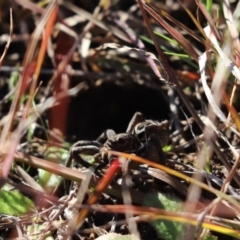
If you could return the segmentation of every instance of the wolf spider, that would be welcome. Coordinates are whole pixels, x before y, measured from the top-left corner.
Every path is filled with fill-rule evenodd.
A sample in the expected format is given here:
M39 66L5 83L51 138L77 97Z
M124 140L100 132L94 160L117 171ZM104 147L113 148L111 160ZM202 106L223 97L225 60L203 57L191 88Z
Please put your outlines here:
M83 159L80 154L94 155L95 162L101 162L96 168L95 173L98 174L97 171L98 170L105 166L111 161L111 157L106 154L105 150L110 150L134 154L144 157L148 159L156 162L160 162L164 160L164 155L162 151L162 147L167 143L169 137L168 130L168 121L159 122L151 120L144 120L143 115L137 111L132 118L125 133L121 133L117 134L112 130L107 130L94 141L83 140L77 142L71 147L70 152L70 160L74 159L78 163L87 168L88 168L92 165Z

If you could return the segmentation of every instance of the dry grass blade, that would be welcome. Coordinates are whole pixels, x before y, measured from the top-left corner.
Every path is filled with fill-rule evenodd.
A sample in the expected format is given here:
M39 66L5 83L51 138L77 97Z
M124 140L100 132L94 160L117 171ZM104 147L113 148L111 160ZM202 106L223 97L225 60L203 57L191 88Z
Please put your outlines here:
M84 239L95 239L103 233L112 232L133 235L138 239L166 239L158 225L168 223L166 233L175 239L186 233L186 239L201 239L207 231L207 238L223 240L228 235L240 239L240 224L235 219L240 216L239 194L240 190L239 145L240 127L238 85L240 78L239 64L240 60L237 24L240 14L240 5L227 0L221 2L168 0L165 5L156 0L116 1L105 0L95 1L31 1L15 0L13 4L7 1L0 2L0 47L1 51L11 42L9 50L2 55L0 86L0 115L4 118L0 120L1 171L0 182L3 192L13 188L32 202L32 207L25 207L23 214L34 211L37 223L30 214L28 220L13 213L9 222L5 224L5 216L0 216L0 237L32 237L43 240L47 235L54 239L70 239L78 237ZM3 10L12 7L14 26L9 21L9 12ZM174 225L182 232L174 234ZM187 80L181 77L186 73ZM114 167L115 159L119 161Z
M113 179L115 175L120 169L120 163L116 158L110 165L107 171L103 177L100 180L96 186L94 193L88 198L87 203L89 205L91 205L96 204L102 193L109 185ZM69 224L68 231L66 235L67 238L72 235L73 231L77 230L83 224L84 220L90 211L87 209L82 209Z
M54 21L50 21L50 28L52 28L54 22L56 17L56 11L57 2L53 1L48 7L42 17L40 21L38 26L33 34L25 56L23 64L24 68L22 75L17 88L18 88L17 92L16 97L13 102L9 114L9 120L5 126L1 135L0 143L1 142L3 146L3 143L7 142L7 137L12 126L16 113L19 102L22 96L25 92L32 78L33 80L31 83L30 97L27 104L24 110L24 114L21 116L23 121L27 116L29 107L32 101L32 99L36 86L36 82L39 74L40 66L42 65L43 57L42 53L39 57L42 57L37 59L37 53L39 40L43 32L44 28L48 22L49 19L53 19ZM23 131L23 127L22 123L20 123L15 133L14 139L13 139L9 150L9 154L5 157L2 172L3 176L7 176L11 165L12 158ZM41 51L45 53L46 49L43 44ZM36 65L39 68L35 69ZM47 33L50 34L50 32ZM44 40L47 41L47 39Z
M216 27L215 24L212 19L209 15L204 6L199 0L196 1L196 2L198 5L200 9L204 15L208 22L212 31L219 41L223 42L223 40Z
M207 59L207 52L204 52L199 58L199 67L201 75L202 84L205 92L206 98L207 96L208 101L214 112L221 120L221 121L226 122L227 119L221 110L216 102L212 93L209 87L208 87L206 74L205 71ZM219 64L218 70L222 72L220 72L220 76L226 72L222 65L220 66ZM225 77L227 77L226 74Z
M196 180L195 179L184 174L174 170L162 165L148 160L137 156L126 153L122 153L115 151L106 151L110 154L114 156L121 156L135 161L142 164L146 164L150 166L161 170L167 172L167 173L182 179L191 183L214 194L231 203L232 204L240 211L240 206L238 202L236 200L229 196L213 188L211 188L207 185L206 184Z
M216 68L216 71L213 79L211 91L209 88L206 81L205 69L207 58L206 51L199 60L199 65L201 74L202 84L207 98L210 106L208 110L208 117L213 124L216 120L217 115L222 121L226 122L227 119L220 109L221 102L226 83L226 79L228 79L229 74L224 67L225 64L231 60L227 60L231 50L230 45L227 41L224 45L223 50L219 47L216 38L208 26L205 30L207 36L213 44L214 43L219 52L221 57ZM209 129L210 130L204 129L204 137L208 144L208 150L205 145L202 148L198 156L197 162L200 167L204 167L206 164L206 158L207 160L206 151L211 152L208 154L212 154L212 147L211 143L215 137L214 133L213 128ZM236 169L238 165L239 154L235 150L229 143L231 149L235 158L235 163L233 168L226 166L229 172L229 173L222 187L222 191L224 192L226 191L231 180L234 176L237 183L239 184L239 179L235 176ZM188 197L188 201L197 200L200 196L200 189L196 186L192 184L190 193ZM215 213L217 204L215 204L211 212L211 215ZM192 211L192 208L187 210ZM220 198L217 200L220 201ZM200 176L196 176L196 178ZM230 63L229 66L230 69Z
M204 125L192 105L187 98L185 94L180 86L176 77L176 75L172 69L169 65L157 42L153 33L152 34L152 29L148 21L148 19L143 8L144 7L150 11L152 12L151 8L146 5L145 3L138 0L139 5L145 20L149 33L153 40L157 51L161 59L162 64L165 70L169 76L169 80L174 84L176 85L175 89L176 89L181 98L191 114L194 118L201 130L203 131L204 127ZM227 162L225 156L224 156L215 142L211 143L215 152L221 161L224 165L229 171L231 169L231 165ZM234 178L239 184L240 182L236 176ZM195 54L195 58L199 57L197 56L199 55Z
M162 60L162 65L163 63L164 69L168 72L169 78L169 79L175 83L176 83L176 89L184 102L201 129L203 130L203 124L201 120L199 118L192 106L188 101L186 98L186 97L180 86L178 86L178 83L174 74L172 70L168 65L167 61L164 60L165 57L162 55L160 55ZM218 156L219 158L230 172L231 166L226 160L224 156L219 149L215 142L214 141L210 143L212 144L214 150ZM158 46L156 41L153 42L155 42L155 46L159 54L161 51ZM152 38L153 40L155 35L151 34L151 29L149 23L148 25L149 31ZM239 183L237 176L234 176L235 181ZM147 18L148 17L145 17L145 21L148 21ZM140 7L142 3L140 1L139 3Z
M63 177L66 179L72 180L73 181L80 182L86 178L86 174L73 169L67 168L58 164L47 161L36 157L32 156L19 152L17 152L14 157L14 161L21 162L34 167L43 169L47 171ZM108 188L104 191L108 194L115 196L119 198L122 198L121 188L116 184L113 184L113 186L108 186ZM142 202L143 195L140 191L130 190L132 201L137 204L141 204ZM89 186L91 187L95 187L99 180L98 178L94 178L96 179L92 179Z
M73 5L72 3L64 1L62 4L64 6L74 12L85 17L85 18L101 28L107 31L109 31L116 36L121 39L129 43L130 43L130 41L128 37L126 37L124 33L115 27L103 22L98 19L97 19L91 14L84 10Z
M37 76L38 78L40 68L42 64L43 58L45 54L48 39L52 30L53 24L55 22L57 11L57 1L52 1L49 5L42 17L37 27L31 37L31 39L26 52L23 63L24 69L22 73L22 82L19 95L21 96L24 91L25 93L25 90L28 84L29 79L34 72L36 75L35 80L36 82ZM41 39L43 33L46 26L48 26L46 29L46 34L41 41ZM39 44L41 42L41 47Z
M36 182L22 167L18 166L16 166L16 171L22 178L27 184L33 188L41 192L44 192L44 190L39 183Z
M177 179L175 178L163 171L155 168L148 168L140 167L141 171L147 172L149 175L164 182L169 185L176 189L179 193L180 195L185 196L187 195L188 191L187 187Z
M31 11L36 12L41 14L45 11L43 9L38 6L38 5L33 2L29 1L15 0L16 3L27 9L30 9Z
M142 49L132 48L126 46L122 46L118 44L112 43L106 43L96 49L98 50L102 50L108 48L116 49L120 52L125 52L129 54L129 56L131 52L136 52L144 56L149 63L153 71L159 79L165 82L168 82L166 78L166 72L165 72L161 63L154 54L150 52L146 52L146 51ZM156 64L157 62L158 66ZM160 68L160 72L159 70ZM150 61L151 60L153 61Z
M198 54L189 42L174 28L169 25L157 12L148 5L145 3L143 3L143 6L146 11L165 29L183 48L189 55L190 56L197 62L198 56L199 56Z
M183 3L179 0L178 1L178 2L184 9L190 17L195 24L200 33L204 36L205 36L205 34L202 27L201 26L198 20L197 20L189 9L184 6L186 5L182 4ZM205 43L205 40L204 41Z
M43 63L44 58L46 53L47 45L52 32L53 32L53 28L57 17L58 11L58 6L57 1L52 1L53 5L50 5L48 11L47 9L43 19L44 26L44 34L42 38L40 47L37 58L36 64L36 68L34 74L34 76L37 80L39 75L41 67ZM38 30L43 31L43 29L39 28L41 29ZM34 87L33 92L35 91L35 88ZM27 58L26 61L28 61ZM46 17L46 21L45 19Z
M163 17L164 17L169 20L173 23L180 28L182 28L187 33L199 42L203 44L205 43L205 39L201 37L197 36L197 34L186 26L174 18L169 14L163 10L161 8L158 13ZM198 23L196 19L192 15L188 9L186 9L186 10L193 19L195 23L204 35L204 31L203 30Z
M12 9L10 9L10 24L9 37L5 46L4 52L3 53L0 59L0 68L1 68L3 60L4 60L4 56L5 57L11 42L12 37L13 33L13 20L12 13Z
M240 117L238 113L234 107L234 106L231 105L229 100L229 96L228 98L227 93L224 93L223 97L229 112L230 112L232 118L237 127L238 131L237 134L239 134L240 130Z
M219 47L217 42L214 36L209 32L209 28L206 28L205 30L209 38L214 45L222 59L222 65L218 67L216 73L215 78L221 77L221 76L225 75L225 79L227 79L227 74L225 69L224 71L224 64L236 78L239 79L240 75L239 76L240 72L238 68L234 63L229 60L228 55L230 55L231 48L230 47L230 43L226 43L224 48L223 49L223 50ZM205 79L202 74L202 80L204 88L207 92L206 93L207 98L209 99L209 103L210 103L215 113L221 120L222 121L226 123L227 119L220 109L216 104L214 104L215 100L212 98L211 102L210 99L212 95L210 90L211 89L207 90L208 86L207 87ZM230 112L233 116L237 124L239 122L239 118L234 111L234 108L230 106L228 99L227 100L225 94L223 91L222 95L225 99ZM224 88L225 83L224 83L219 87L220 88L214 91L218 93L217 95L219 98L219 91ZM232 131L234 131L238 136L239 134L235 129L231 127ZM203 75L205 71L201 71ZM203 66L199 69L204 69ZM216 87L216 83L214 86ZM239 124L236 125L239 126Z
M124 214L125 212L130 211L137 215L144 216L141 220L148 221L160 219L170 220L171 221L175 221L183 223L187 223L192 225L197 226L198 222L198 216L200 215L195 214L191 214L187 212L173 212L155 208L150 208L140 207L129 205L131 206L125 205L104 205L106 206L94 207L93 208L93 209L100 210L104 212L116 212ZM227 234L225 235L233 236L239 238L240 238L240 231L236 230L210 222L207 218L209 217L207 215L206 218L203 222L202 227L207 228L217 232Z
M237 23L237 19L234 19L232 12L230 10L230 2L228 0L224 0L223 3L223 10L226 21L226 23L228 26L229 33L232 39L234 47L238 53L239 54L240 49L239 32L238 34Z
M69 100L70 96L67 93L70 87L71 81L71 76L65 72L63 73L58 75L54 81L54 82L49 83L49 88L53 87L53 92L57 95L60 93L66 93L65 97L58 100L58 104L53 107L50 111L50 124L49 124L51 129L58 129L60 137L62 138L66 135L67 118L69 110ZM55 53L52 54L52 61L57 67L60 63L62 58L64 58L68 53L74 44L74 38L64 32L60 32L57 38ZM71 60L69 60L69 62L66 68L66 69L70 69L71 67ZM54 52L54 49L51 49L52 52Z
M239 69L234 62L231 61L226 53L230 54L231 47L230 45L229 47L230 43L225 43L229 45L226 46L226 49L228 46L228 50L223 51L219 45L216 38L212 33L210 27L206 27L204 30L207 36L212 43L215 48L222 59L224 64L228 69L236 78L239 82L240 80L240 71Z

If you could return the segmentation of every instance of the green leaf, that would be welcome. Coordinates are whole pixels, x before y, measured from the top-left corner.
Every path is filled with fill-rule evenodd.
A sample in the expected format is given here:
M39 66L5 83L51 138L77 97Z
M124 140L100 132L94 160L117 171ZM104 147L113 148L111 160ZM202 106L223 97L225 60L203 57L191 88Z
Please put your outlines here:
M168 152L172 150L172 145L168 145L164 146L162 150L164 151L162 152Z
M52 162L63 164L65 164L66 161L69 155L69 151L66 150L66 149L58 147L52 146L53 147L48 147L48 148L44 156L44 158Z
M209 234L207 236L203 237L203 240L217 240L218 238L216 236Z
M62 179L63 178L59 176L51 173L42 169L38 169L38 175L39 177L38 182L46 192L50 193L51 192L59 185Z
M181 210L182 203L179 199L175 198L172 196L167 194L153 193L149 193L144 200L144 205L146 206L159 208L171 211L177 212ZM158 233L158 235L162 238L166 240L174 240L178 238L176 237L183 237L183 227L184 225L180 223L166 220L155 220L157 221L152 221L151 223L154 227Z
M9 191L3 189L1 190L0 191L0 214L13 215L22 215L26 213L33 212L35 211L34 205L32 201L17 190Z
M38 169L38 183L42 186L45 191L50 193L51 192L59 185L62 179L63 178L59 176L51 173L42 169ZM64 164L66 161L68 157L68 151L62 148L56 147L49 147L46 152L44 158L52 162L60 164Z
M36 240L39 239L40 236L42 236L42 229L43 231L46 227L45 225L33 224L29 226L28 225L27 231L28 239L32 240ZM40 239L47 240L51 240L55 239L51 236L51 232L49 231L45 233L43 238Z
M182 201L172 194L150 193L148 194L147 194L144 200L144 205L149 207L153 207L163 209L174 212L178 212L182 210ZM186 225L181 223L167 220L163 220L159 219L161 220L156 220L151 222L151 223L156 230L159 236L165 240L185 239L184 236L184 228ZM217 237L214 236L209 233L209 234L202 239L207 240L217 240Z

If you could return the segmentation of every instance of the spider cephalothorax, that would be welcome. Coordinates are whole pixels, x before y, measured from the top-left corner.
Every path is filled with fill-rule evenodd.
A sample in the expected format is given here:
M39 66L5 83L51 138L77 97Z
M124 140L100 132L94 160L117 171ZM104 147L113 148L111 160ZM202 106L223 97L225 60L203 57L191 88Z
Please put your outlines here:
M134 153L139 151L143 148L143 144L140 141L136 135L129 133L119 133L121 134L116 134L116 135L111 137L104 143L103 148L105 148L108 150L112 150L122 152L127 152Z

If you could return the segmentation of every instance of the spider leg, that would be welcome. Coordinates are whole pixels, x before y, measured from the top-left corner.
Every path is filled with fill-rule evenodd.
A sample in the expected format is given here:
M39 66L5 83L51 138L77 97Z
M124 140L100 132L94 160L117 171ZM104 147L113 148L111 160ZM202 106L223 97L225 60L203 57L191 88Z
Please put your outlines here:
M97 141L103 144L111 137L115 136L116 135L115 131L111 129L108 129L104 131L97 139Z
M95 141L78 141L71 147L70 151L70 155L68 160L70 161L73 159L78 163L87 168L88 168L92 165L86 161L82 158L80 154L93 155L94 155L99 152L100 147L101 145L99 142Z
M164 121L160 123L158 122L154 122L153 120L152 124L146 126L145 128L146 148L145 155L146 153L146 158L147 158L155 162L159 162L160 163L165 161L165 155L162 149L162 147L166 145L169 139L169 126L168 121ZM146 122L148 121L147 119Z
M158 136L157 136L154 134L152 134L148 139L146 143L145 157L150 160L157 163L164 163L166 158L164 152L163 153L161 142L159 140Z
M79 141L78 141L72 145L72 149L73 147L82 146L86 146L91 145L96 146L100 148L101 147L101 143L100 143L97 141L83 140Z
M102 158L103 162L102 160L95 169L96 176L97 175L101 177L101 175L98 171L102 169L108 165L109 164L109 160L107 155L105 153L104 155L100 153L99 152L99 156L97 157Z
M162 122L156 122L153 124L149 125L145 127L145 135L146 139L148 139L152 136L154 136L161 146L162 147L166 145L169 140L169 122L166 120Z
M133 131L136 125L139 123L144 121L144 117L143 117L142 113L138 112L136 112L133 116L129 123L128 127L127 128L126 133L133 133Z

